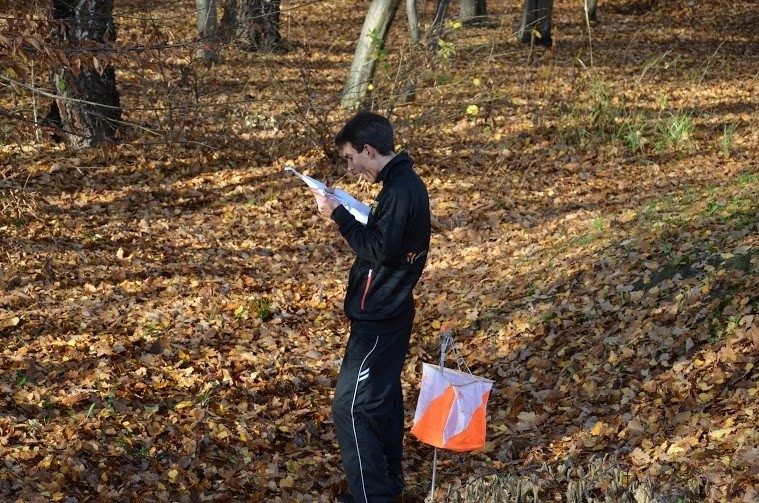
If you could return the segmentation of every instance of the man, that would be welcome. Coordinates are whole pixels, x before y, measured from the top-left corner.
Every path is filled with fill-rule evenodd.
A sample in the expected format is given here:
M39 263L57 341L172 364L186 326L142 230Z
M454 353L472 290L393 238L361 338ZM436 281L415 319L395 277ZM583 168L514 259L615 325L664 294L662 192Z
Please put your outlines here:
M420 277L425 264L430 240L430 217L428 193L422 179L413 171L411 158L405 153L394 153L393 127L386 118L370 112L360 112L348 121L335 138L336 147L346 159L348 171L372 183L382 183L382 188L374 203L365 227L332 196L313 190L320 214L333 220L357 257L350 270L343 310L350 321L350 334L337 382L332 410L343 465L353 501L367 503L400 502L405 487L402 469L402 445L404 429L404 409L400 376L408 349L415 309L412 292Z

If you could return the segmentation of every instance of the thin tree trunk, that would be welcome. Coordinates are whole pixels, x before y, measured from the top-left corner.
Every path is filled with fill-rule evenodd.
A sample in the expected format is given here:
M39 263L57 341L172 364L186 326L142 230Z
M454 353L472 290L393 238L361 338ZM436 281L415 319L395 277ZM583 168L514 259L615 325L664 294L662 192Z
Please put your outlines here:
M518 39L523 43L531 43L548 47L552 47L551 23L553 4L553 0L525 0L524 10L518 32Z
M440 34L441 34L443 21L446 15L447 9L450 3L450 0L439 0L436 14L429 31L429 47L431 50L436 52L438 50Z
M406 10L412 44L415 45L419 43L422 37L421 27L419 21L416 0L406 0ZM414 101L416 94L415 89L416 85L412 76L413 72L407 69L404 73L403 78L403 82L401 94L401 102L406 103Z
M372 0L362 28L344 89L342 94L341 105L348 109L356 109L360 107L367 93L367 87L374 77L377 60L374 56L375 50L382 49L376 45L383 45L401 0Z
M197 20L197 26L198 34L202 37L211 37L216 35L218 29L218 25L216 9L216 0L196 0Z
M196 0L197 22L197 28L200 46L195 53L195 58L211 63L216 62L218 58L215 47L218 36L218 24L217 17L216 0Z
M597 0L587 0L587 5L588 17L589 21L593 23L597 22Z
M222 29L226 38L232 38L241 48L251 51L272 52L278 48L282 39L279 31L280 17L280 0L226 0L224 11L221 22Z
M71 56L72 66L62 67L52 73L51 81L59 97L56 103L63 131L69 145L75 149L92 147L116 135L121 117L120 99L116 86L115 71L111 65L105 64L101 67L96 55L82 50L81 57ZM115 28L112 15L113 0L53 0L52 20L60 22L55 35L69 52L94 42L101 44L115 40Z
M459 18L462 22L468 25L473 25L482 26L490 24L487 11L486 0L461 0Z
M418 13L415 0L406 0L406 8L407 16L411 38L413 44L417 44L421 39L421 29L419 23L418 17Z

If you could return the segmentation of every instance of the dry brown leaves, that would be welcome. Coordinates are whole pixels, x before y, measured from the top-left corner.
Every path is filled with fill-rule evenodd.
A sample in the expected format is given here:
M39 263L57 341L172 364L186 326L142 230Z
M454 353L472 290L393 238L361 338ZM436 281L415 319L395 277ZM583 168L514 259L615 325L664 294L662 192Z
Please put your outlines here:
M602 22L593 30L593 62L602 80L592 81L572 57L590 64L587 35L574 4L557 2L555 48L549 52L516 45L508 27L518 24L516 5L489 4L498 28L449 31L446 38L456 50L450 60L418 67L417 102L394 108L399 140L412 154L431 191L435 231L429 267L418 289L417 331L404 376L409 419L413 415L421 362L438 360L437 333L453 327L458 350L474 372L497 381L490 403L488 447L480 453L440 454L440 488L488 473L536 474L540 465L581 464L596 456L609 456L629 469L630 477L650 480L666 493L699 478L709 501L757 500L758 276L756 78L750 19L758 14L751 2L730 2L734 30L724 33L720 5L680 2L651 11L623 3L600 6ZM304 186L281 172L290 163L370 200L377 189L343 178L325 155L331 133L347 115L335 108L364 12L351 3L319 3L286 11L289 53L265 56L226 51L223 63L210 69L190 65L180 50L167 59L119 67L118 81L126 116L135 126L131 142L107 151L74 154L50 145L32 145L31 131L4 132L0 169L25 172L23 190L46 203L37 220L14 213L25 207L2 198L0 274L0 456L0 496L11 501L326 501L342 488L339 456L330 419L330 396L347 330L340 308L351 253L331 225L319 218ZM116 2L117 27L123 40L140 40L145 30L158 30L167 41L194 38L191 6L145 8L142 2ZM631 151L613 121L594 131L588 114L601 110L635 126L635 117L669 117L690 109L694 126L687 146L654 147L655 131L643 130L651 142ZM405 27L396 22L374 96L380 112L390 102L395 68L403 67ZM433 450L408 438L406 459L410 487L422 495L429 489ZM2 87L0 106L28 106L22 94ZM545 500L563 497L554 486L542 485ZM609 103L593 94L592 82L602 83Z

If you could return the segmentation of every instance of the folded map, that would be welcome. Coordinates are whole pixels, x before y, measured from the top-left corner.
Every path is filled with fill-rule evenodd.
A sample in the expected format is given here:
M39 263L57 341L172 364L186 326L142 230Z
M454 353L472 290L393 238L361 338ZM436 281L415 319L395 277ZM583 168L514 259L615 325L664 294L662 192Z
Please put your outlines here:
M353 215L355 219L364 225L367 224L370 211L370 207L362 203L346 192L340 189L335 189L331 192L327 190L327 186L321 181L300 173L292 167L285 167L285 171L289 171L301 178L306 185L319 191L323 194L328 193L334 197Z

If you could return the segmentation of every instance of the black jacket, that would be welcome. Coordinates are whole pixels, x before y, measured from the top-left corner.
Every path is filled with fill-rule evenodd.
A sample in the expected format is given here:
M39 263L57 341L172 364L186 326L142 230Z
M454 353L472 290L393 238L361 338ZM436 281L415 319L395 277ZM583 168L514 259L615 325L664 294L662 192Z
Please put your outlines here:
M388 162L378 176L384 186L374 202L366 227L358 222L342 205L334 210L331 217L338 224L340 232L357 255L350 271L344 306L346 316L351 320L354 329L380 330L385 329L390 330L413 319L414 308L412 291L419 280L426 262L431 233L429 199L427 190L422 180L413 170L411 158L405 153L399 153Z

